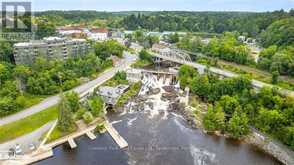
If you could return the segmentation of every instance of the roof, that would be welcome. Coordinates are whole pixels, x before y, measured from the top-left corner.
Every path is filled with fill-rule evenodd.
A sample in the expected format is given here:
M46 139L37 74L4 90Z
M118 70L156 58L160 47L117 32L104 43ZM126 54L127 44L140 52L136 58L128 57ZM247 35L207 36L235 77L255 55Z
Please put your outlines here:
M102 98L104 102L111 105L115 105L119 98L129 87L128 85L119 85L115 87L104 86L99 88L97 92Z
M58 28L59 31L68 31L77 30L81 31L84 29L80 26L66 26Z
M110 31L108 29L102 28L94 28L89 31L92 33L107 33Z

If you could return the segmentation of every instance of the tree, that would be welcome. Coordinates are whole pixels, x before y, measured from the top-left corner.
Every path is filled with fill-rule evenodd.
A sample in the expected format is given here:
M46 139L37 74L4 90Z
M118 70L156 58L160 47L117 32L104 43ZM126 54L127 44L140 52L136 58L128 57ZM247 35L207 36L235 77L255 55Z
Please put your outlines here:
M117 72L113 78L115 80L120 83L124 83L127 79L127 75L126 72L122 71L118 71L120 72Z
M204 115L203 122L205 130L209 131L207 132L212 132L222 130L224 128L225 122L225 115L221 108L221 107L218 106L214 108L209 107L208 112Z
M236 139L238 139L249 133L249 128L248 124L249 121L246 114L245 113L241 113L236 111L234 113L227 126L227 131L230 135L232 137Z
M284 131L282 137L283 142L287 144L289 146L290 146L291 149L294 150L294 126L290 127L288 127L284 128Z
M174 33L169 35L168 36L168 42L172 44L177 43L180 41L180 37L179 37L178 33Z
M51 36L55 34L56 34L56 28L54 24L45 19L38 19L36 20L37 26L36 37L37 35L38 39L42 39L42 38Z
M96 56L103 60L105 60L111 56L112 55L119 56L117 57L122 57L123 53L123 52L125 49L125 47L116 41L114 40L106 40L108 41L100 42L96 42L94 45L95 52Z
M152 62L152 56L144 49L139 52L139 56L140 60L151 62Z
M64 95L62 94L60 94L61 99L58 106L59 113L58 118L58 127L61 131L66 132L70 132L74 130L75 128L73 114L70 108L68 101Z
M209 93L210 93L211 85L209 81L209 79L207 75L201 75L196 77L192 80L191 85L191 91L199 96L203 98L207 98Z
M276 133L281 129L285 122L285 119L283 115L277 110L268 110L263 108L259 110L259 114L257 118L256 119L256 124L257 128L261 129L263 132L272 133Z
M91 112L87 111L89 112L85 112L82 117L84 118L82 119L86 122L85 123L89 124L90 123L94 120L94 118Z
M239 107L240 109L240 105L237 99L235 98L237 97L233 97L226 95L224 97L223 95L218 103L223 109L223 111L227 114L232 115Z
M153 45L153 44L158 43L159 43L159 37L153 35L150 35L146 36L143 43L145 49L146 48L151 48Z
M0 84L1 86L3 82L2 82L5 78L7 74L7 70L5 65L0 63Z
M80 109L79 96L76 92L69 92L65 94L65 97L68 103L69 109L72 110L70 111L74 113L76 112Z
M179 79L181 87L184 88L188 86L189 86L193 79L193 78L197 76L197 72L193 67L186 65L182 65L179 70Z
M14 75L17 81L18 85L18 88L22 93L24 89L25 91L25 85L28 77L30 76L31 72L30 68L27 67L22 65L17 65L14 69Z
M291 18L282 19L271 24L261 35L261 40L264 47L267 47L273 45L285 46L286 45L293 45L294 43L294 39L293 41L294 35L294 28L293 30L294 19L293 17L289 17Z
M88 101L89 108L94 117L98 117L102 115L103 113L104 103L101 97L99 96L95 96L89 100Z
M12 44L8 42L4 41L0 41L0 61L12 62L13 56L12 58L13 54L13 51Z
M278 83L279 73L278 71L274 71L273 73L272 71L272 82L273 84L277 84Z

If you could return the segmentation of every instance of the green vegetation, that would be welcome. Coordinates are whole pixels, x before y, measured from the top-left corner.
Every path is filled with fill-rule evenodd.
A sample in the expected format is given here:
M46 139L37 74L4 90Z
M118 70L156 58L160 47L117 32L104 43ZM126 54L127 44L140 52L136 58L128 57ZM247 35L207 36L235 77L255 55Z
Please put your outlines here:
M70 95L66 96L65 97L62 93L60 96L61 98L60 102L58 106L59 113L58 118L58 123L57 127L60 131L65 132L71 132L75 130L76 129L75 124L74 118L73 115L73 110L71 106L69 105L73 105L72 103L76 101L74 100L69 100L68 97L72 97ZM74 104L76 104L75 102Z
M8 62L0 61L0 117L3 117L12 114L37 103L43 98L57 93L61 90L66 91L71 89L81 83L80 78L87 77L94 77L99 73L112 66L112 60L108 59L112 54L121 57L124 49L125 48L115 41L111 40L104 42L95 44L95 54L89 54L81 58L73 58L63 61L55 60L49 61L43 58L37 58L35 62L32 66L14 65Z
M248 127L252 126L270 135L270 136L279 140L293 148L293 129L292 129L294 122L294 99L291 97L280 96L275 88L263 88L256 92L252 87L249 79L244 77L219 79L211 73L207 73L199 76L194 69L194 75L186 71L190 70L193 71L191 67L187 66L181 66L179 74L179 81L183 80L185 84L190 87L192 94L198 95L203 101L213 105L213 108L210 108L208 112L204 117L203 123L205 128L209 131L224 131L234 138L241 138L249 133ZM225 113L226 117L224 120L226 126L222 127L222 122L221 113ZM192 79L192 81L187 81Z
M125 47L117 42L118 41L112 40L108 40L104 42L97 42L94 44L95 52L96 56L103 60L105 60L109 58L112 55L116 56L121 58L125 49Z
M17 121L1 126L0 127L0 143L2 143L6 141L14 139L18 137L29 133L41 127L49 122L54 120L57 119L58 115L58 110L56 106L54 106L33 115Z
M248 64L253 63L253 60L249 54L250 54L249 48L244 44L239 41L238 42L238 37L240 34L236 32L227 32L222 34L219 38L214 38L207 44L203 44L198 36L195 38L189 35L185 37L177 43L177 46L182 49L187 50L192 52L201 53L206 56L233 62L240 64ZM197 58L193 56L192 56L192 58Z
M142 85L140 82L138 83L131 84L130 89L120 97L116 105L116 107L121 107L126 103L127 103L128 100L137 95L141 88L141 84Z
M120 72L118 72L114 75L115 76L103 84L103 86L107 86L114 87L120 84L128 84L126 72L122 71Z
M294 69L293 65L294 59L293 55L294 51L294 47L292 46L282 47L278 47L275 45L273 45L263 50L260 54L260 59L258 63L258 67L265 70L273 72L277 71L279 74L284 75L294 76Z
M135 61L137 62L133 64L132 67L136 68L140 68L145 67L149 65L153 64L153 59L151 55L148 51L144 50L142 50L139 54L139 60Z
M232 137L236 139L238 139L242 137L250 132L249 125L249 120L246 114L244 113L234 112L233 116L232 117L229 121L227 127L227 131L230 135Z
M151 48L153 44L158 43L159 41L159 37L155 35L147 35L143 32L146 32L141 30L136 30L134 33L126 35L126 38L130 39L128 40L132 42L137 42L145 48Z
M133 30L142 29L146 29L150 31L177 31L198 32L221 33L228 31L237 31L245 35L250 36L255 36L268 27L272 23L281 19L291 17L291 12L288 13L282 10L280 11L261 13L235 12L179 12L175 11L153 12L141 12L134 13L123 18L123 19L119 24L126 29Z
M225 125L225 115L221 108L222 107L217 107L213 108L209 107L208 110L207 114L204 116L203 121L204 128L209 132L213 132L221 130L223 130Z
M293 27L294 23L294 19L293 17L289 17L291 18L282 19L275 22L268 27L261 35L262 42L263 46L268 47L272 45L284 46L291 45L293 46L294 44L294 39L293 41L294 35L294 31Z

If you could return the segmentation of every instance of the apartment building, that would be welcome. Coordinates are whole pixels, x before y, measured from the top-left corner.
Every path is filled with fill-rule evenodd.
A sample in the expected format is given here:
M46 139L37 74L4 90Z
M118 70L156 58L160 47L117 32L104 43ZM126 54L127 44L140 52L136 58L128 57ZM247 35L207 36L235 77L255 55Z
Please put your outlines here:
M78 57L83 56L88 53L91 49L90 45L83 39L68 39L56 37L49 37L42 40L26 42L27 43L20 43L14 44L14 55L15 63L18 64L30 65L34 62L37 57L42 57L50 60L53 59L61 59L61 60L69 58L74 58Z

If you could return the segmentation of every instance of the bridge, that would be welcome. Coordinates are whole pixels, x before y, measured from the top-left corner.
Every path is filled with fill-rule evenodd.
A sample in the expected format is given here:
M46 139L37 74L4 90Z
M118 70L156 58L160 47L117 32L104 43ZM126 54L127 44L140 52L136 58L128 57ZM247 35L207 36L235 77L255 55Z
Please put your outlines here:
M237 77L241 75L232 72L221 69L214 67L208 67L202 64L196 63L197 62L192 62L191 58L187 58L188 55L189 54L179 50L176 51L171 51L171 53L167 54L161 54L150 51L149 52L152 56L168 61L169 61L180 64L192 66L192 67L196 68L199 74L204 74L205 70L209 70L208 71L224 78L226 77L228 78ZM263 88L264 87L268 87L273 88L274 86L270 84L264 83L260 81L256 80L252 80L251 82L253 87L257 89ZM278 89L278 90L281 95L294 97L294 92L290 90L279 88ZM173 49L171 50L175 50L177 49Z

